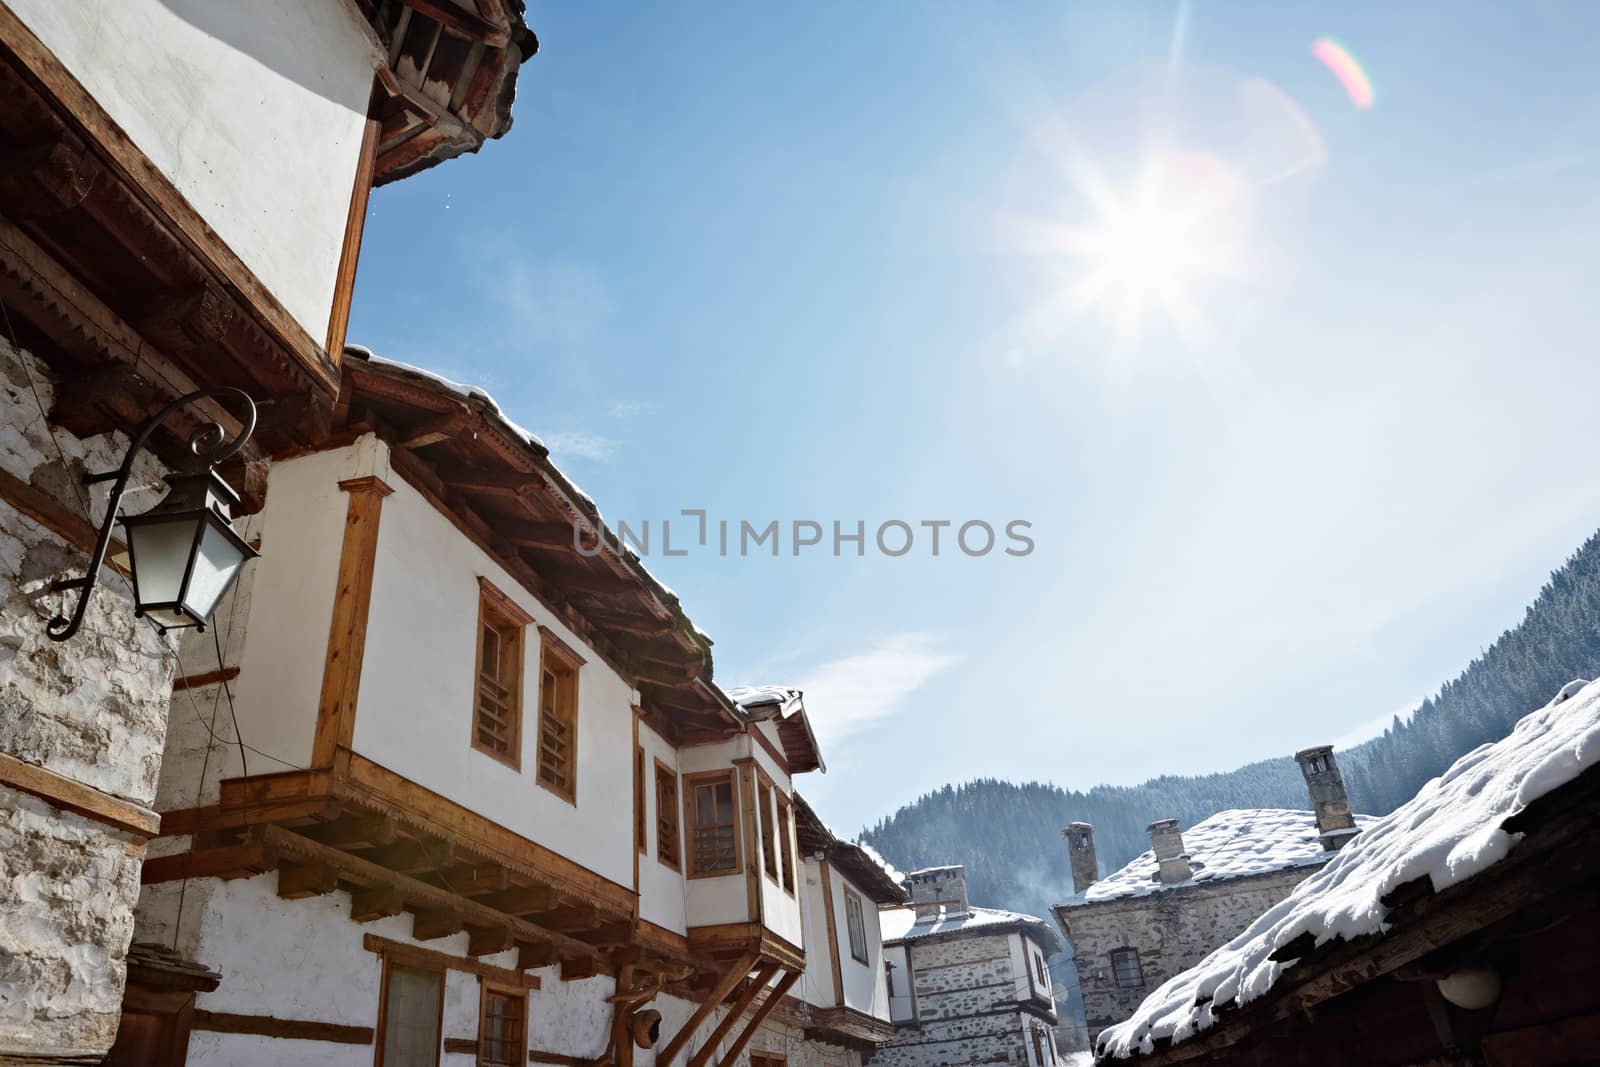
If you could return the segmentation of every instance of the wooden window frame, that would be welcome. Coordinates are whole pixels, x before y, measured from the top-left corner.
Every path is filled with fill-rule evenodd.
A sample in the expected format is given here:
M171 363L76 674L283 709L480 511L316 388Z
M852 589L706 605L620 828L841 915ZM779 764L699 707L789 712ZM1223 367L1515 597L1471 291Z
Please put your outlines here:
M749 1055L750 1067L787 1067L787 1058L785 1054L763 1050L752 1050Z
M521 989L487 981L480 981L480 1006L478 1028L478 1049L476 1060L478 1067L497 1067L499 1065L485 1062L485 1029L488 1018L487 1008L491 995L521 1003L521 1013L519 1021L520 1036L517 1054L513 1061L519 1065L527 1062L528 1051L528 989Z
M779 880L778 847L774 798L777 791L772 779L758 767L756 776L757 784L756 797L758 805L757 821L761 844L763 870L767 877L776 884Z
M522 747L523 692L526 661L526 629L534 621L529 614L486 578L479 576L479 605L474 662L472 709L470 719L472 748L519 772ZM482 698L484 641L484 629L493 629L502 636L502 661L510 666L513 676L509 684L500 679L500 684L509 691L508 702L510 706L508 751L502 753L480 739L479 730L480 702Z
M1035 1064L1039 1067L1047 1067L1040 1035L1040 1031L1038 1027L1030 1023L1028 1025L1032 1039Z
M657 840L657 861L663 865L681 873L683 869L683 840L680 816L680 799L682 792L677 771L658 758L655 761L655 794L657 798L656 836ZM669 803L663 803L662 786L663 781L670 783L672 793ZM670 832L670 848L662 846ZM664 820L670 820L670 828L663 826Z
M385 1042L389 995L389 981L392 970L396 969L421 974L437 975L439 988L437 1033L440 1039L435 1044L434 1065L438 1067L443 1042L444 1028L443 1016L446 973L443 968L435 968L409 962L402 964L393 963L388 957L383 956L380 981L378 1018L374 1040L374 1067L385 1067Z
M646 772L646 755L643 746L635 744L634 785L634 826L637 852L642 855L648 855L648 808L646 798L647 777Z
M680 787L684 816L682 821L684 849L685 877L692 878L743 876L742 835L739 817L739 785L733 768L719 770L680 775ZM699 850L695 843L699 827L696 816L695 794L698 787L724 782L730 786L733 814L733 847L734 857L732 866L709 871L701 871L698 867Z
M1108 957L1113 985L1118 988L1129 989L1145 987L1146 983L1142 965L1142 960L1137 949L1131 946L1123 946L1110 951ZM1119 957L1131 957L1137 982L1124 982L1118 971L1117 965Z
M845 899L846 921L846 938L851 958L861 964L870 965L870 951L867 944L864 904L860 895L847 884L843 889ZM859 930L861 955L857 955L856 934Z
M779 834L781 878L781 883L785 891L792 897L796 894L796 874L797 864L794 853L795 847L793 829L792 804L788 797L775 790L775 798L777 806L777 829Z
M1047 977L1047 971L1042 953L1036 952L1031 952L1035 973L1037 977L1037 986L1039 993L1048 994L1050 990L1050 984Z
M580 672L585 660L546 626L540 625L538 629L540 640L539 674L537 691L538 739L536 757L535 779L540 786L576 807L579 760L578 748L579 740ZM544 773L546 744L545 715L543 696L544 675L548 672L556 674L558 687L561 673L570 676L569 688L564 697L558 688L556 701L569 703L568 723L570 735L564 785L548 780Z

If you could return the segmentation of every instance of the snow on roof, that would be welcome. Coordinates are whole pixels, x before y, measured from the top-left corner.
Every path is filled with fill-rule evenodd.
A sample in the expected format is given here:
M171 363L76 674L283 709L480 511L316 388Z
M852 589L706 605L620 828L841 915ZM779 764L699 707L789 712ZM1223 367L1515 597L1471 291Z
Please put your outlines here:
M884 943L907 941L939 934L974 931L989 932L987 928L1027 927L1036 929L1046 935L1052 944L1059 944L1059 938L1053 925L1033 916L1004 910L975 907L970 907L965 914L957 915L942 914L932 921L917 923L914 910L907 908L897 908L880 913L880 930Z
M873 847L863 840L854 840L848 842L859 849L880 868L881 868L889 879L897 884L903 884L905 876L900 872Z
M1104 1031L1099 1038L1101 1055L1121 1058L1153 1050L1155 1039L1185 1040L1216 1022L1213 1005L1243 1005L1267 994L1291 962L1271 961L1272 952L1309 933L1318 944L1384 933L1388 911L1380 901L1398 886L1426 876L1436 892L1469 879L1503 859L1523 836L1500 828L1505 819L1600 762L1600 684L1571 683L1546 706L1522 718L1508 737L1466 754L1393 813L1371 821L1357 838L1231 941L1157 988L1128 1019Z
M1195 876L1182 883L1161 883L1157 877L1158 866L1153 850L1148 850L1113 874L1090 885L1084 893L1076 895L1060 906L1075 906L1151 894L1180 887L1264 874L1322 863L1332 855L1323 848L1313 812L1288 809L1235 809L1220 812L1183 831L1183 841ZM1357 828L1364 829L1377 821L1374 816L1356 815Z
M771 704L776 704L782 709L792 700L801 696L800 690L785 686L768 685L764 686L736 686L726 690L727 695L742 708Z

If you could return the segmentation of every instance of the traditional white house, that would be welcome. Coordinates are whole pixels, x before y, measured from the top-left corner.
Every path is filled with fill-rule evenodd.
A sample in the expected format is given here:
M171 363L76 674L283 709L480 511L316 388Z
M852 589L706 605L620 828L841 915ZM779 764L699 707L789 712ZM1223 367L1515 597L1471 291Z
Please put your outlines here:
M264 508L247 526L263 553L216 616L215 633L187 638L157 800L162 817L137 914L140 973L113 1063L272 1064L634 1064L851 1067L890 1027L875 909L906 895L864 852L827 832L795 793L795 776L823 766L800 693L773 689L724 692L712 681L710 644L668 592L607 532L593 503L552 465L543 446L481 393L351 349L330 437L321 445L275 458ZM213 973L163 998L172 955Z
M84 1063L106 1054L117 1027L142 856L156 825L155 803L173 674L172 652L150 624L134 617L120 539L90 602L80 586L54 588L84 578L106 507L108 483L85 484L85 476L116 470L138 425L176 398L224 386L245 390L262 408L254 439L223 472L250 512L260 505L270 457L312 446L326 435L341 380L340 364L369 191L505 133L519 64L537 48L516 0L274 0L270 4L174 0L0 0L0 456L0 893L0 1059ZM137 515L160 498L162 474L188 459L189 432L210 419L235 438L245 421L237 404L205 400L173 413L135 463L127 510ZM167 961L144 960L170 982L204 980ZM57 613L71 629L46 630Z
M911 896L911 911L899 907L882 915L894 1038L873 1054L872 1067L957 1067L972 1064L1013 1064L1022 1067L1049 1067L1057 1062L1055 990L1047 959L1062 948L1052 925L1034 916L973 906L968 902L964 867L948 865L914 872L904 878Z

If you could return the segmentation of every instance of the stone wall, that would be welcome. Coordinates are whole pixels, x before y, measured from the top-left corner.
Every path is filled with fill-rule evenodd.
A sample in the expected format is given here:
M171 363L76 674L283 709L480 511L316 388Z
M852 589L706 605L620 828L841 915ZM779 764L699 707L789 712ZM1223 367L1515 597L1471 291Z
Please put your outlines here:
M1196 963L1209 952L1241 932L1256 917L1283 898L1316 867L1303 867L1267 875L1174 888L1146 895L1062 908L1059 913L1066 921L1066 933L1073 946L1091 1041L1106 1026L1126 1018L1157 985ZM1113 950L1128 946L1138 951L1143 983L1127 989L1116 984L1110 957Z
M77 593L51 594L51 581L82 574L89 555L25 513L9 491L0 499L0 753L82 783L112 797L148 808L155 798L171 688L169 663L154 629L132 615L130 586L108 567L78 635L59 644L45 635L50 616L75 604ZM0 1060L96 1057L111 1046L119 1014L143 844L129 833L63 810L27 793L0 784ZM81 487L82 474L116 468L128 443L120 433L81 440L56 427L53 440L43 414L53 404L53 381L41 363L0 340L0 470L80 517L87 497L93 519L103 514L108 486ZM135 491L125 498L129 511L143 511L161 494L160 467L147 457L135 470Z
M897 1024L894 1039L871 1054L870 1067L950 1067L985 1064L1034 1064L1029 1027L1052 1028L1055 1020L1023 1008L1033 993L1026 973L1018 973L1011 945L1013 934L945 939L911 939L907 944L914 983L916 1019Z

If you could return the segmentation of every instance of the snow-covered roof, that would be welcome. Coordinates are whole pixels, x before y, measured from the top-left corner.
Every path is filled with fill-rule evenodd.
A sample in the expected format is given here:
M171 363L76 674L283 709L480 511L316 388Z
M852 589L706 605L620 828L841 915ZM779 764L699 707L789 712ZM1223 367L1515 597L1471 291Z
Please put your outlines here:
M1034 931L1046 938L1048 944L1059 947L1059 937L1053 925L1037 917L1005 910L969 906L966 914L956 915L942 914L932 921L916 922L914 909L906 908L885 911L880 914L880 929L884 943L904 942L932 936L965 933L980 935L1004 933L1014 929Z
M1156 1040L1180 1042L1212 1026L1221 1007L1239 1007L1266 995L1295 960L1275 961L1271 955L1293 942L1310 940L1316 944L1389 933L1389 909L1382 900L1399 886L1426 878L1435 893L1475 877L1511 853L1525 835L1502 828L1507 819L1600 762L1600 684L1570 683L1552 702L1522 719L1508 737L1466 754L1393 813L1371 821L1354 841L1232 940L1157 988L1128 1019L1104 1031L1099 1038L1101 1055L1122 1058L1153 1051Z
M801 691L790 687L774 685L760 685L758 686L735 686L726 690L727 695L742 708L747 708L765 705L776 705L781 709L786 708L789 703L802 697Z
M1069 907L1140 896L1193 885L1264 874L1323 863L1332 855L1323 848L1313 812L1287 809L1231 809L1211 816L1181 833L1194 877L1181 883L1162 883L1157 876L1158 866L1153 850L1147 850L1117 872L1095 883L1059 906ZM1377 821L1372 816L1356 815L1357 829L1364 829Z
M901 884L902 876L871 847L838 834L824 823L800 793L794 793L797 837L802 851L807 856L820 854L831 860L837 869L878 904L897 904L906 901L907 895Z

